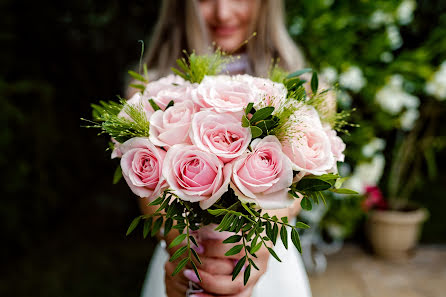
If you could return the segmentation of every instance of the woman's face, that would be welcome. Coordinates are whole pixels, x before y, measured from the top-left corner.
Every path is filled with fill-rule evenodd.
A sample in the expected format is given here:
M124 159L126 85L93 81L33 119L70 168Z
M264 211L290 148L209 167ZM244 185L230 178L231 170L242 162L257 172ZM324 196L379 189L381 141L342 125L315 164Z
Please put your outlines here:
M199 6L201 14L209 31L211 39L224 51L228 53L233 53L239 49L250 33L249 29L257 10L257 0L199 0Z

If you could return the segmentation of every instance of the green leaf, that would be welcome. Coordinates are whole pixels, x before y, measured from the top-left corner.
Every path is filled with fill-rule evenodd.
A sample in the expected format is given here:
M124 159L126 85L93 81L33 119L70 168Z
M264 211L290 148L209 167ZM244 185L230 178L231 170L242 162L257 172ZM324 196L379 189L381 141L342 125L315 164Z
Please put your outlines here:
M176 275L179 272L184 268L189 261L191 259L187 258L185 258L181 260L172 274L172 276Z
M247 115L243 115L242 120L242 127L245 127L246 128L250 126L250 124L249 119L245 116Z
M305 229L309 229L310 227L310 226L302 222L297 222L295 225L296 228Z
M194 237L192 236L189 237L189 238L196 247L200 247L199 246Z
M342 184L348 179L348 177L344 177L342 178L338 178L335 183L334 187L337 189L341 188Z
M299 235L296 229L293 228L291 232L291 239L294 245L298 250L301 254L302 252L300 241Z
M307 210L305 211L310 211L312 208L312 204L310 200L306 197L304 197L301 201L301 205L302 209Z
M286 217L281 217L281 221L285 224L288 224L288 217L284 216Z
M197 253L195 250L195 249L192 248L190 249L193 255L199 263L200 264L202 264L202 262Z
M329 189L332 185L329 183L325 181L319 179L311 178L304 178L298 182L295 186L295 189L300 192L303 191L323 191Z
M175 261L177 259L187 250L187 246L182 246L184 247L179 248L172 256L169 260L171 262Z
M277 261L282 262L281 260L277 255L273 249L269 247L267 247L267 248L269 252Z
M200 282L202 282L202 280L200 276L197 268L194 262L192 260L191 262L192 266L195 273ZM200 263L201 265L201 262Z
M248 258L249 263L257 270L259 271L259 269L255 263L252 259Z
M341 189L330 189L330 191L335 193L342 194L352 194L350 195L358 194L358 192L348 189L344 188L339 188Z
M250 250L250 254L254 254L255 253L260 249L262 245L262 241L259 242L255 245L252 246Z
M251 270L251 265L248 265L244 273L244 285L246 285L249 279Z
M232 274L232 280L234 280L240 272L244 265L246 261L246 255L239 260L235 266L233 271Z
M270 240L271 240L273 236L273 232L272 229L273 231L272 223L270 222L265 222L266 230L266 234Z
M274 107L270 106L268 106L256 111L253 115L250 121L251 124L254 124L262 120L264 120L270 116L274 110Z
M144 64L143 67L144 75L148 80L149 76L147 66L147 64Z
M248 115L251 111L253 107L254 103L252 102L250 102L247 106L246 110L245 111L245 115Z
M153 201L147 205L150 205L148 206L160 205L163 201L163 197L159 197Z
M146 83L148 82L146 78L145 78L141 75L135 72L136 71L129 70L128 73L135 79L142 82Z
M251 130L252 138L256 138L261 136L263 133L263 131L259 128L255 126L251 126L250 128Z
M170 107L174 106L174 102L172 99L167 105L165 109L166 110Z
M154 223L152 227L151 234L152 237L156 235L159 231L163 223L163 217L159 217Z
M311 80L311 88L314 95L317 93L318 87L318 76L316 72L313 72Z
M172 228L173 224L173 219L171 218L167 218L165 223L164 226L164 236L166 237L168 233L169 233Z
M146 238L148 235L149 234L153 219L151 216L150 218L145 220L144 224L143 233L143 238Z
M283 244L286 249L288 249L288 235L287 230L285 225L282 225L280 232L280 236Z
M223 241L223 243L234 243L239 242L242 238L242 236L240 235L233 235Z
M113 180L113 184L117 184L120 180L122 177L122 170L120 165L118 165L114 173Z
M241 203L243 207L251 216L256 217L256 216L249 207L249 206L242 202L243 203Z
M225 256L229 256L237 254L242 250L243 246L243 245L239 244L241 245L237 245L233 247L228 251L225 254Z
M288 79L299 76L305 73L311 72L312 70L312 68L306 68L299 70L288 75L287 78Z
M279 231L277 223L275 223L272 231L272 235L273 237L271 239L274 245L276 244L277 238Z
M155 102L151 97L149 100L148 100L151 106L154 110L154 111L161 110L161 109Z
M145 85L139 84L130 84L129 86L133 88L138 89L142 92L144 92L144 91L146 87Z
M187 235L185 234L181 234L179 235L170 243L169 248L175 247L176 246L182 243L185 239Z
M135 218L131 223L126 233L126 236L128 236L138 225L142 217L143 216L139 216Z
M227 211L224 209L208 209L207 211L211 214L215 216L218 216L223 214Z

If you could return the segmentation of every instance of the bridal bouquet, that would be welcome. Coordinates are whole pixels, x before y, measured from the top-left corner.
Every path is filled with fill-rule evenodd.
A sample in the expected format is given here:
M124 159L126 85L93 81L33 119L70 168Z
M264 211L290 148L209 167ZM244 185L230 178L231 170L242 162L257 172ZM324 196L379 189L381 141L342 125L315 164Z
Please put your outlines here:
M311 210L313 203L325 202L323 191L350 194L350 190L340 188L343 180L337 173L337 162L343 162L345 145L335 132L341 130L345 114L335 115L324 107L326 91L318 92L318 76L313 72L310 90L306 91L301 75L312 70L308 68L288 75L277 67L272 70L270 79L241 75L219 75L225 58L220 55L202 56L192 54L186 59L177 60L180 70L174 69L174 74L149 83L145 66L143 74L129 72L140 84L131 85L140 90L131 99L114 102L103 102L93 106L94 126L113 139L113 158L120 158L120 166L115 174L117 179L121 174L136 196L149 198L151 205L158 206L156 213L135 217L128 230L128 235L143 221L143 236L154 235L163 230L165 235L175 228L180 234L170 243L170 247L185 244L173 254L169 261L180 260L174 274L179 273L189 262L200 279L195 262L201 263L197 253L199 229L216 223L216 231L233 233L222 242L232 244L226 255L243 254L233 270L233 280L245 265L244 282L249 279L251 268L258 269L254 260L259 249L264 245L273 257L281 261L272 248L279 238L288 249L288 235L291 231L291 242L301 252L298 228L310 228L302 222L293 223L286 217L269 216L266 210L287 208L298 198L303 209Z

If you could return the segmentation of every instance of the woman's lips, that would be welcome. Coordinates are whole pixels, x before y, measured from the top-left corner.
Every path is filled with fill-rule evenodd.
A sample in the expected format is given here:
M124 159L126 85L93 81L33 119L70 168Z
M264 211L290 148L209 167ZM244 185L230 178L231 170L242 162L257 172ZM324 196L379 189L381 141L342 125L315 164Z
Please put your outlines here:
M225 37L233 35L238 29L238 27L234 26L216 26L212 28L215 35L221 37Z

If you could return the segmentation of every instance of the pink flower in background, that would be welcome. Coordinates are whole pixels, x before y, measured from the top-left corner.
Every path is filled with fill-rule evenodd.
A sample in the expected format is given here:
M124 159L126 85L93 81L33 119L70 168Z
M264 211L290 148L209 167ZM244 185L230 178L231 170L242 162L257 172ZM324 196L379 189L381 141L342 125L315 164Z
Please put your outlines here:
M322 126L320 119L316 110L310 106L302 106L290 119L293 124L289 128L288 134L282 143L283 151L290 159L293 165L293 170L306 172L307 174L320 175L330 172L336 164L333 154L330 140Z
M143 98L148 101L149 99L153 99L156 104L163 110L166 108L170 101L174 100L174 103L177 103L191 100L191 92L195 87L194 85L187 81L176 75L170 75L155 81L151 82L147 85L145 90L143 94Z
M274 82L269 79L262 78L258 77L254 77L249 75L243 74L245 75L237 75L235 78L236 80L247 83L248 86L254 89L255 96L254 94L255 99L256 107L260 107L271 106L278 107L279 104L285 100L288 92L285 86L281 83Z
M274 209L285 208L291 204L294 200L290 198L288 192L293 180L293 173L290 160L282 153L280 141L274 136L268 136L262 139L257 139L253 140L251 146L253 152L247 152L232 162L232 180L231 187L239 198L241 200L245 202L253 202L265 209Z
M247 148L251 140L251 133L249 128L245 128L241 126L241 116L227 113L216 113L212 111L201 111L194 115L190 132L192 143L202 150L214 154L226 163L241 155Z
M137 137L128 140L120 145L120 150L122 154L121 165L123 176L133 193L134 193L140 197L146 197L153 199L159 196L161 192L167 187L166 183L162 175L163 162L166 154L162 149L155 147L147 138Z
M386 202L383 197L381 190L376 186L367 186L365 192L365 200L363 200L361 205L362 209L366 212L374 208L382 209L386 209L388 207Z
M238 81L230 76L222 75L217 76L206 76L197 88L193 90L192 95L194 102L203 108L213 110L219 113L232 112L238 112L243 111L250 102L254 102L254 90L244 82Z
M191 144L189 137L189 131L193 115L194 115L195 109L194 105L192 101L183 101L185 102L180 102L169 108L165 111L159 110L153 114L150 120L150 135L149 139L156 145L166 147L170 147L176 144L184 143Z
M164 163L163 174L167 181L169 186L178 197L186 201L199 202L202 209L206 209L213 205L228 189L228 185L230 180L231 164L225 164L213 154L199 150L196 146L180 144L178 144L171 147L167 153L166 158Z

